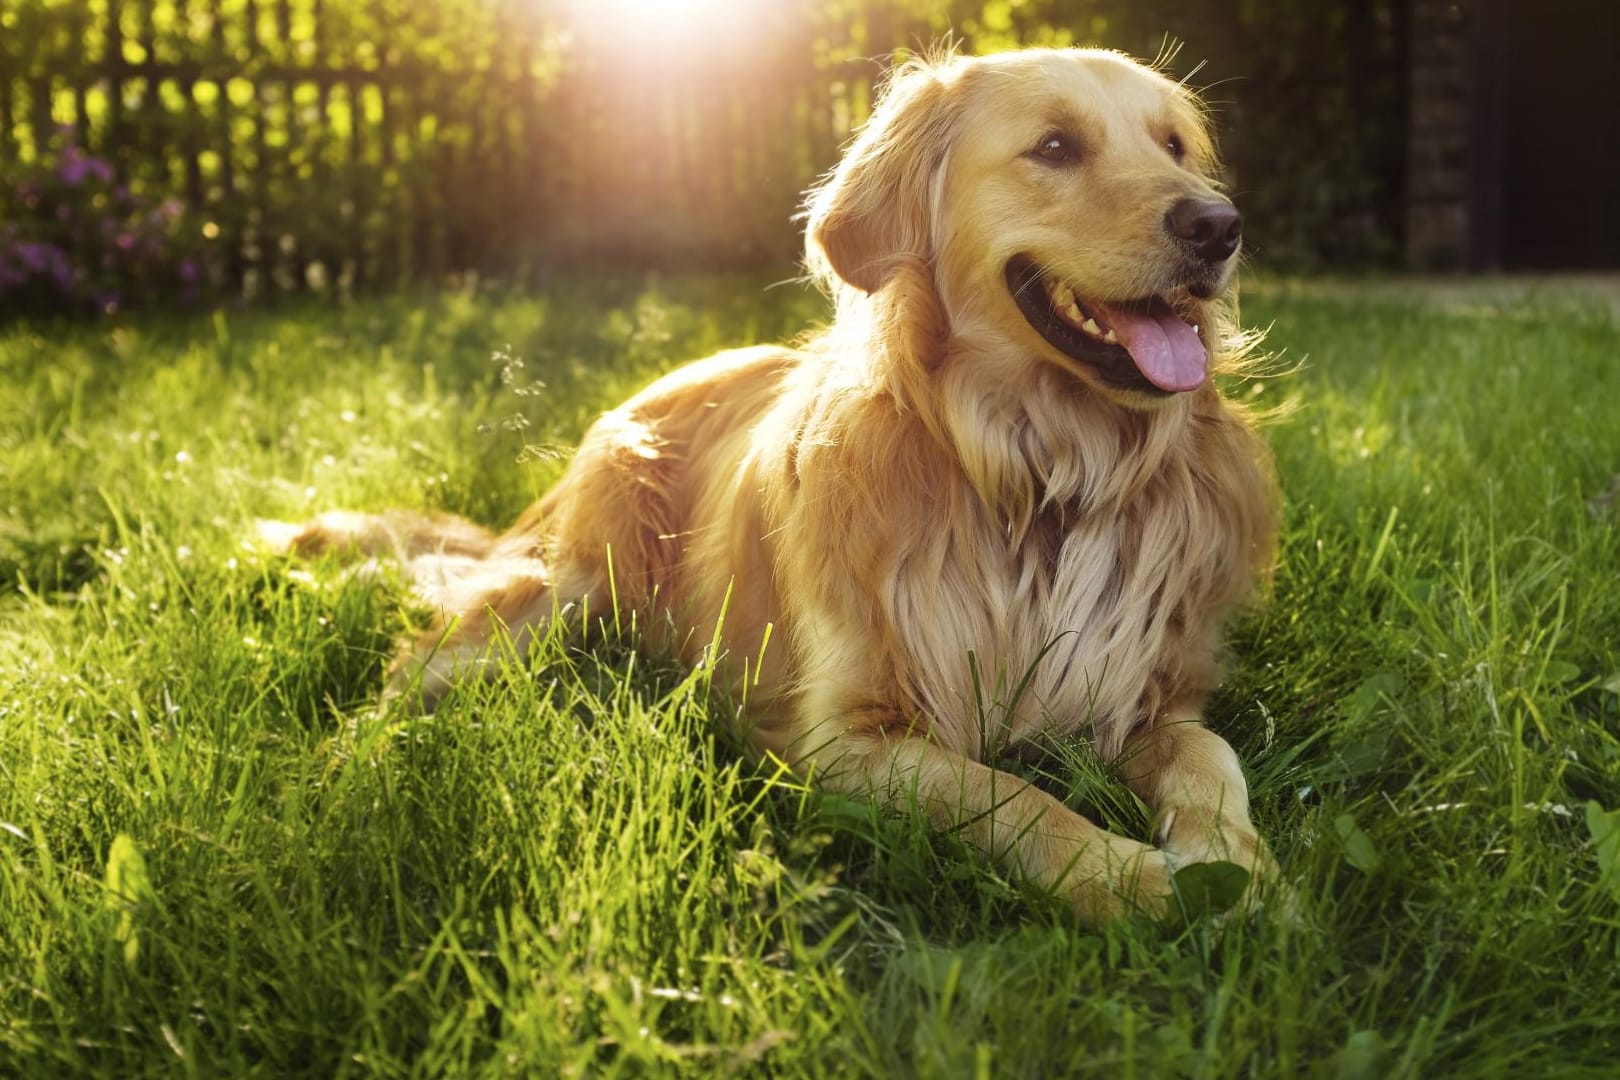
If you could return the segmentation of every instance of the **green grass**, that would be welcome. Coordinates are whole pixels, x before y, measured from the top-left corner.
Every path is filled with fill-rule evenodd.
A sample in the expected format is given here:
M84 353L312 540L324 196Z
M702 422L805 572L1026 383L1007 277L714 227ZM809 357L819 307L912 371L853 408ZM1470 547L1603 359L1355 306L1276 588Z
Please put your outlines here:
M1299 898L1300 917L1160 928L1130 921L1089 932L946 839L751 767L717 731L728 707L696 677L616 644L588 651L551 639L529 668L457 694L432 718L376 712L382 664L403 619L401 590L264 560L240 542L255 515L295 518L328 507L441 506L500 524L546 487L590 417L659 370L722 345L789 335L819 316L816 300L751 280L560 288L535 298L418 295L331 308L157 319L104 328L0 330L0 1075L645 1075L1375 1077L1611 1075L1620 1047L1620 884L1599 867L1620 862L1620 835L1587 807L1620 808L1620 440L1620 329L1610 309L1507 294L1426 307L1415 290L1275 284L1251 293L1246 312L1303 371L1239 393L1303 406L1270 430L1288 498L1283 563L1268 605L1235 625L1233 674L1211 717L1245 757L1259 820ZM1120 828L1144 828L1128 798L1083 779L1059 789Z

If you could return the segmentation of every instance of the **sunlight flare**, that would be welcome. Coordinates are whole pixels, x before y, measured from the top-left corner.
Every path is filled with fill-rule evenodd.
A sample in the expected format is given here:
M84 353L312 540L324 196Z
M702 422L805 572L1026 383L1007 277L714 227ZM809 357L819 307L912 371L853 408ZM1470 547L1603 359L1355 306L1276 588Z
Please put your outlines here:
M746 0L575 0L575 9L579 17L595 23L612 25L624 32L642 33L688 33L694 31L712 33L725 29L720 21L744 6Z

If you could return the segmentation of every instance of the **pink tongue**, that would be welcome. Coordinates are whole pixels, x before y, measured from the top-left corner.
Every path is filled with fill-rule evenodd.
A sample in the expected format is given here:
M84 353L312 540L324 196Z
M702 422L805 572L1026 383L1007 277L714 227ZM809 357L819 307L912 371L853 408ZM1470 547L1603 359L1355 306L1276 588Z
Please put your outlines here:
M1206 378L1207 355L1203 344L1193 327L1180 318L1164 299L1155 298L1144 307L1123 308L1097 304L1106 322L1115 332L1143 375L1158 388L1172 392L1188 391L1199 387Z

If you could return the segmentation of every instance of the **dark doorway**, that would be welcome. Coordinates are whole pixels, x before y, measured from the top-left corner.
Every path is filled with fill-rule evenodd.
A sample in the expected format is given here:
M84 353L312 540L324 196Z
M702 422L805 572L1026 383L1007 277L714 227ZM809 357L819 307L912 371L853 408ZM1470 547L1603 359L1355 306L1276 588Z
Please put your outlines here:
M1620 71L1620 5L1611 0L1508 0L1504 41L1493 52L1506 61L1501 72L1505 128L1502 149L1501 262L1508 269L1620 268Z

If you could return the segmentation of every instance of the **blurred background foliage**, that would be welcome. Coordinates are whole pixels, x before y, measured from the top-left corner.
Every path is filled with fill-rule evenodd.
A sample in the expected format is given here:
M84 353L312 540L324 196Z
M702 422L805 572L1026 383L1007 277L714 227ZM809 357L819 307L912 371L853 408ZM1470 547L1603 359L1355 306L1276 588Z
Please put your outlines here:
M1154 59L1204 91L1215 108L1232 189L1250 219L1249 252L1269 265L1385 264L1400 250L1410 0L603 0L0 0L0 306L51 302L107 312L149 295L175 297L385 287L467 271L500 277L540 276L582 266L792 266L800 244L790 218L802 193L862 119L891 54L928 48L950 36L975 53L1030 44L1107 46Z

